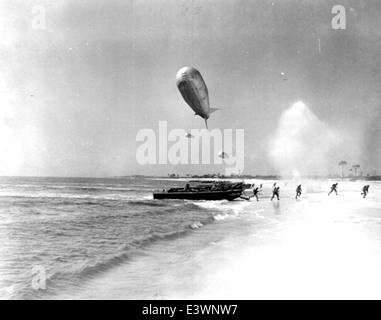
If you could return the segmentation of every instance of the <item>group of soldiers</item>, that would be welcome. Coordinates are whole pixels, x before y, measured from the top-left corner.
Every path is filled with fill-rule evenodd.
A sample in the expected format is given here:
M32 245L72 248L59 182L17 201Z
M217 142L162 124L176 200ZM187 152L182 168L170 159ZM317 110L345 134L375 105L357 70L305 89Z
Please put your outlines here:
M272 196L271 201L275 200L273 199L276 198L279 202L280 198L280 187L276 185L278 184L274 183L272 190ZM253 195L247 198L244 199L249 200L254 197L259 201L259 196L258 198L259 193L262 188L262 184L259 189L259 187L255 187L255 185L254 184ZM302 185L298 185L297 189L296 190L296 194L295 199L299 199L301 197L302 193ZM364 198L368 195L370 186L368 185L367 185L363 187L361 195L363 195L363 199ZM328 195L330 196L334 191L338 196L338 190L337 192L338 184L339 183L336 183L332 185L331 190Z
M363 198L366 198L367 194L368 196L370 186L368 185L367 185L363 187L361 195L363 195ZM332 185L331 190L328 195L330 195L334 192L335 192L337 196L338 195L337 186L338 188L338 183Z

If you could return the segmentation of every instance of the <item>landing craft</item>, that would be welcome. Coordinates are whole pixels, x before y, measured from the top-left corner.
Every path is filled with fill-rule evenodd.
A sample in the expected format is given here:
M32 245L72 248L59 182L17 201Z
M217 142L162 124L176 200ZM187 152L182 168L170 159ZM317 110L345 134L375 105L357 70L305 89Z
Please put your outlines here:
M185 67L180 69L176 77L176 84L182 96L187 104L191 107L195 114L199 116L205 120L206 127L208 128L207 121L212 113L219 109L210 108L208 90L206 85L199 71L192 67Z

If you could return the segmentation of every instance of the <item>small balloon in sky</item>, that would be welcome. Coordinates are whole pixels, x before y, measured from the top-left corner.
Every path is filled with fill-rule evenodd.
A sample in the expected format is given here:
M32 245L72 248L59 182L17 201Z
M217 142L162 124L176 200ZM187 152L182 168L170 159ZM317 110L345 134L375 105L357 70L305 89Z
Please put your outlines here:
M229 155L226 153L222 151L221 150L218 154L218 155L220 158L225 159L229 158Z
M195 138L194 137L192 134L188 133L184 136L189 139Z

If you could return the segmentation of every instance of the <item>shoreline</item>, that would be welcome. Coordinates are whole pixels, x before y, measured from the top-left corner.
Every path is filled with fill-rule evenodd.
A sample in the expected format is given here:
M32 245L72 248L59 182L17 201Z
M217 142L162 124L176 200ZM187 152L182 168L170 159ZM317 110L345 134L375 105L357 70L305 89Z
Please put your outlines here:
M381 252L379 245L367 228L377 222L376 229L381 222L374 205L375 197L368 198L368 203L361 203L351 197L353 191L348 191L340 198L326 198L321 202L321 193L308 195L300 203L287 198L280 205L276 218L276 228L266 228L260 232L253 229L250 244L239 253L232 263L212 277L209 286L214 288L212 292L204 291L200 294L187 296L186 299L319 299L380 299L381 295L379 288L381 284ZM265 209L261 214L265 217L271 216L271 206L264 204Z
M295 201L296 181L278 182L281 189L281 201L270 201L272 184L276 181L266 181L259 201L202 201L186 202L188 213L187 223L193 221L198 227L174 237L159 238L130 252L126 249L124 261L116 263L74 285L44 296L50 299L127 299L136 300L159 299L203 299L308 299L381 297L377 288L381 286L381 238L380 234L381 218L379 214L381 185L372 183L369 198L363 200L360 195L362 183L343 182L339 183L339 195L328 196L331 181L300 181L303 185L302 200ZM180 202L175 204L165 216L157 215L161 222L165 218L170 227L175 214L180 221L184 219L184 204ZM146 209L149 216L153 218L153 206ZM210 222L196 223L207 216Z
M164 255L155 249L155 245L148 250L154 258L147 256L117 270L112 271L102 282L110 287L110 278L119 277L135 267L139 269L151 261L156 261L163 269L152 276L152 287L134 296L127 294L127 298L138 299L222 300L228 299L352 299L381 298L381 294L378 289L381 285L381 275L378 271L381 267L381 254L378 243L363 229L375 219L378 225L381 221L377 216L376 198L374 194L365 202L352 196L358 196L358 191L345 184L345 190L336 197L329 197L322 190L305 194L301 201L297 201L290 195L283 195L281 202L270 202L267 196L259 202L244 203L236 217L231 217L221 223L210 224L171 244L169 252ZM116 292L120 293L119 298L125 299L126 285L114 282L118 289L109 287L115 297ZM173 250L183 256L186 251L189 257L171 262ZM233 231L224 234L224 226L236 226ZM204 244L195 246L196 241Z

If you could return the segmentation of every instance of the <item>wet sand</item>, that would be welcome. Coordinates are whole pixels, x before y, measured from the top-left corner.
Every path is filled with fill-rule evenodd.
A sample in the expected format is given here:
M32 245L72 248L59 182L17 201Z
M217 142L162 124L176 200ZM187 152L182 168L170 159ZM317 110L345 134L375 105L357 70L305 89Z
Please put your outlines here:
M71 293L69 298L94 299L377 299L381 298L381 202L381 184L373 182L368 199L360 197L362 182L339 182L339 195L327 196L331 181L321 182L303 182L303 197L296 202L294 190L298 184L293 182L281 182L281 201L270 202L270 190L273 182L267 182L259 201L231 203L234 214L221 214L216 222L205 226L187 236L171 242L155 244L147 248L144 254L109 272L100 279L89 283L76 294ZM219 203L200 203L206 210L220 207Z

